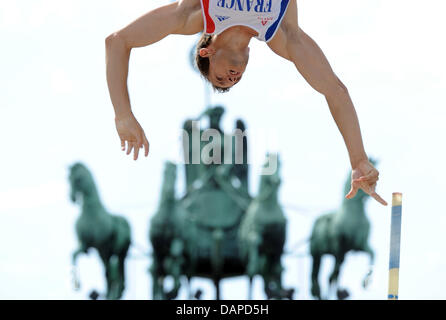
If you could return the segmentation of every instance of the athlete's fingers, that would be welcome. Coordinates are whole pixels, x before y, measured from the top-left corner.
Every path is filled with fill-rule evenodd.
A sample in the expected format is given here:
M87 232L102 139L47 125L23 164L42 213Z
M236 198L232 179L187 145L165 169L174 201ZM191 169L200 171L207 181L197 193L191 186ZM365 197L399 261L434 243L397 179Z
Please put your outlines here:
M372 170L366 175L362 176L354 180L364 181L368 180L373 181L377 181L379 177L379 172L376 170Z
M134 147L134 155L133 159L136 160L137 160L139 154L140 144L138 141Z
M375 192L376 185L376 181L375 183L367 184L364 185L364 182L360 183L362 184L361 188L368 194L375 199L375 200L384 205L387 206L387 202L380 196Z
M345 197L348 199L349 199L353 198L356 194L358 190L358 188L357 184L353 184L352 183L351 188L349 192Z
M130 141L128 141L128 146L127 150L126 155L129 155L134 147L134 143Z
M372 194L375 190L376 184L376 182L370 182L366 181L368 182L362 182L362 188L367 194L372 195Z
M145 135L143 137L143 144L145 151L145 156L147 157L149 153L149 143Z
M363 189L365 192L369 193L370 188L368 183L364 181L361 181L357 179L353 179L355 180L352 180L351 189L349 193L347 194L346 198L350 199L354 197L359 189Z
M359 178L352 181L355 183L366 183L371 184L376 183L379 179L378 177L372 176L368 178Z
M125 140L123 139L121 139L121 150L124 151L125 149Z
M380 203L384 205L385 206L387 206L388 205L386 201L379 195L374 191L373 191L371 195L372 197Z
M128 155L129 154L129 150L131 145L131 142L127 140L126 143L126 154Z
M370 186L370 183L367 181L361 181L357 182L358 185L360 189L361 189L365 192L369 194L373 191L372 190Z
M136 159L138 158L140 149L143 147L143 142L142 138L138 138L138 139L135 146L134 153L134 160L138 160Z

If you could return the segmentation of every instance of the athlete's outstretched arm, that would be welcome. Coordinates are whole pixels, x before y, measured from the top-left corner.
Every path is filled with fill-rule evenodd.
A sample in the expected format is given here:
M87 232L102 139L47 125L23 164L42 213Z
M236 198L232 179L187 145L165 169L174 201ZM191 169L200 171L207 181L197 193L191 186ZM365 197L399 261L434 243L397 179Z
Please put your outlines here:
M146 46L155 43L170 34L191 34L199 32L202 29L200 23L202 20L200 11L194 10L198 0L183 0L183 1L172 3L153 10L139 18L124 28L118 31L113 33L106 38L106 70L107 80L110 96L115 112L115 123L121 142L121 147L124 151L126 147L125 143L127 140L127 154L130 154L134 149L134 161L138 158L139 149L144 147L146 157L148 154L149 148L149 144L142 128L134 116L131 109L127 83L130 52L133 48Z
M276 35L268 44L275 53L294 63L298 71L313 88L325 96L331 113L342 135L348 151L352 169L352 182L350 191L345 198L353 198L360 187L363 190L383 205L388 205L375 191L379 173L373 165L368 160L363 144L358 118L347 88L334 73L328 61L320 48L298 25L296 0L290 1L279 31Z
M348 151L352 168L352 186L350 191L346 196L348 199L354 197L359 188L360 188L370 195L383 205L388 205L375 191L379 173L369 161L364 148L358 118L347 88L335 74L325 56L317 44L303 31L298 26L297 28L286 31L286 50L289 60L293 62L300 73L313 88L325 96L331 113L342 135Z

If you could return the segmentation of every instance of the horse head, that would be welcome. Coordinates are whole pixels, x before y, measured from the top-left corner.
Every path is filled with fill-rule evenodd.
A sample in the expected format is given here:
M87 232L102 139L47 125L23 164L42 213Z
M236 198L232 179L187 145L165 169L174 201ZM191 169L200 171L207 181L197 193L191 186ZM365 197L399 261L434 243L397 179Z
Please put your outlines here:
M94 181L92 176L90 172L87 168L83 163L78 162L69 167L69 181L71 189L70 194L70 199L74 202L76 202L78 195L90 194L96 189Z
M265 164L263 165L259 188L259 197L264 199L273 194L276 194L281 182L281 179L279 174L280 164L279 154L275 153L270 154L269 152L267 155Z
M203 114L199 116L201 117L204 115L208 116L209 120L209 126L210 128L218 130L219 132L223 132L222 131L220 127L220 122L223 115L225 111L224 107L220 106L214 106L216 107L209 108L203 112Z

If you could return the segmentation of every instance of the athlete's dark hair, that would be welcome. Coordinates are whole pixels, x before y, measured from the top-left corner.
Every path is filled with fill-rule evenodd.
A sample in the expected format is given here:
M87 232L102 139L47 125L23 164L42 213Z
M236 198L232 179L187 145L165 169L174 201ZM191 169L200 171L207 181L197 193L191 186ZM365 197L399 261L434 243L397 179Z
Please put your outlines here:
M211 44L212 40L212 36L207 34L203 33L200 38L197 44L195 58L196 65L198 68L201 74L206 80L210 82L208 77L209 75L209 65L210 65L208 57L201 57L199 53L200 49L205 48L206 48ZM231 87L225 88L216 86L211 83L214 89L215 90L221 93L228 92L230 88Z

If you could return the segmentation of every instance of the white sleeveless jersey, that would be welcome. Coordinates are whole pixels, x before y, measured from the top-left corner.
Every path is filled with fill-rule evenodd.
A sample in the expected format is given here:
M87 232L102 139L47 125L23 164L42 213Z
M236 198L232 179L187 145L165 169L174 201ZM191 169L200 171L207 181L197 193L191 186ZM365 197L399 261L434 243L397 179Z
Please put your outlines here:
M282 20L288 6L289 0L201 0L202 11L204 22L204 32L207 34L219 34L230 27L240 25L249 27L258 32L257 39L267 42L273 38Z

